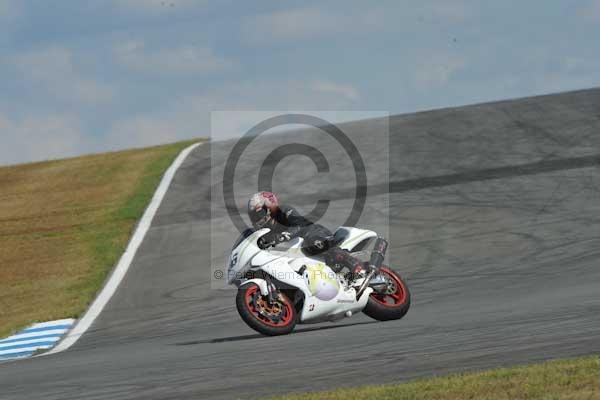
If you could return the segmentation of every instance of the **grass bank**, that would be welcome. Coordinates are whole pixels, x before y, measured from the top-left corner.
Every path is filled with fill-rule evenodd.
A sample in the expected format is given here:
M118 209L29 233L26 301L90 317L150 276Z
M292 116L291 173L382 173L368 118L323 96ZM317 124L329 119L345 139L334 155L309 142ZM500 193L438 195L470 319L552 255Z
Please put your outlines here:
M90 303L124 250L136 223L142 215L165 171L181 150L193 143L192 141L148 148L93 155L68 159L4 167L0 167L0 338L33 322L79 316Z
M460 399L505 400L519 399L526 400L540 399L577 400L600 399L600 355L574 359L551 361L536 365L496 369L482 372L461 374L417 380L399 384L371 386L277 397L278 400L368 400L456 400Z

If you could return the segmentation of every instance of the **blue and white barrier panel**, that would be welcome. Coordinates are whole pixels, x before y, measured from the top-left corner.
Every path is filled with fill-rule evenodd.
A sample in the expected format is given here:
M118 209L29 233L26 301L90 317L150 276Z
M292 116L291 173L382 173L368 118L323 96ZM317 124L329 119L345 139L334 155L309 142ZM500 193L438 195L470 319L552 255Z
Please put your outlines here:
M24 329L16 334L7 338L0 340L0 361L18 358L28 357L41 350L47 350L53 347L68 331L72 326L75 321L74 319L65 319L61 320L39 323Z

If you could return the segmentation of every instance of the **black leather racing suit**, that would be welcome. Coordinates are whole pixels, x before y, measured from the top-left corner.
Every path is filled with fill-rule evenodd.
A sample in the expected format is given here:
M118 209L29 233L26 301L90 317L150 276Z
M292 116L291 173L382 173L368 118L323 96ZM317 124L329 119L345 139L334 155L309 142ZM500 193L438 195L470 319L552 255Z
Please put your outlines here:
M322 225L316 224L309 220L292 207L288 206L280 206L278 212L272 216L275 223L271 227L271 232L265 237L266 242L273 242L287 240L296 237L301 237L304 239L302 249L308 255L322 255L327 265L337 272L346 267L352 272L357 272L357 268L362 268L362 261L350 255L347 251L340 248L335 244L334 236L331 231Z

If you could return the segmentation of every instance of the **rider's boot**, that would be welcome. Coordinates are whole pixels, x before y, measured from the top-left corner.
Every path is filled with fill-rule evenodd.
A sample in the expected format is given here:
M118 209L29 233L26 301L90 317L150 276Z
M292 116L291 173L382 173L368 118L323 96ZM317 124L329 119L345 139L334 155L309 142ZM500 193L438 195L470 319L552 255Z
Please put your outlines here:
M338 247L333 247L326 252L325 256L325 260L328 266L336 273L338 273L347 268L351 273L356 274L364 269L364 262L354 257L347 251Z

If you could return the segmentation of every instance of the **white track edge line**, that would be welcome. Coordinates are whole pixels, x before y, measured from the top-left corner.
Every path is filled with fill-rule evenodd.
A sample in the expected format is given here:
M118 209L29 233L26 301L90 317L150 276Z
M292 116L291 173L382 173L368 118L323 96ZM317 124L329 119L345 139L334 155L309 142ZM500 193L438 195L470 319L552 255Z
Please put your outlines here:
M79 338L84 334L101 312L115 292L124 277L130 266L138 249L151 225L151 223L177 171L191 152L203 143L197 143L188 147L181 152L165 173L150 203L146 209L126 249L112 273L110 277L82 318L77 321L76 323L59 344L49 351L39 355L43 356L58 353L66 350L76 343Z

